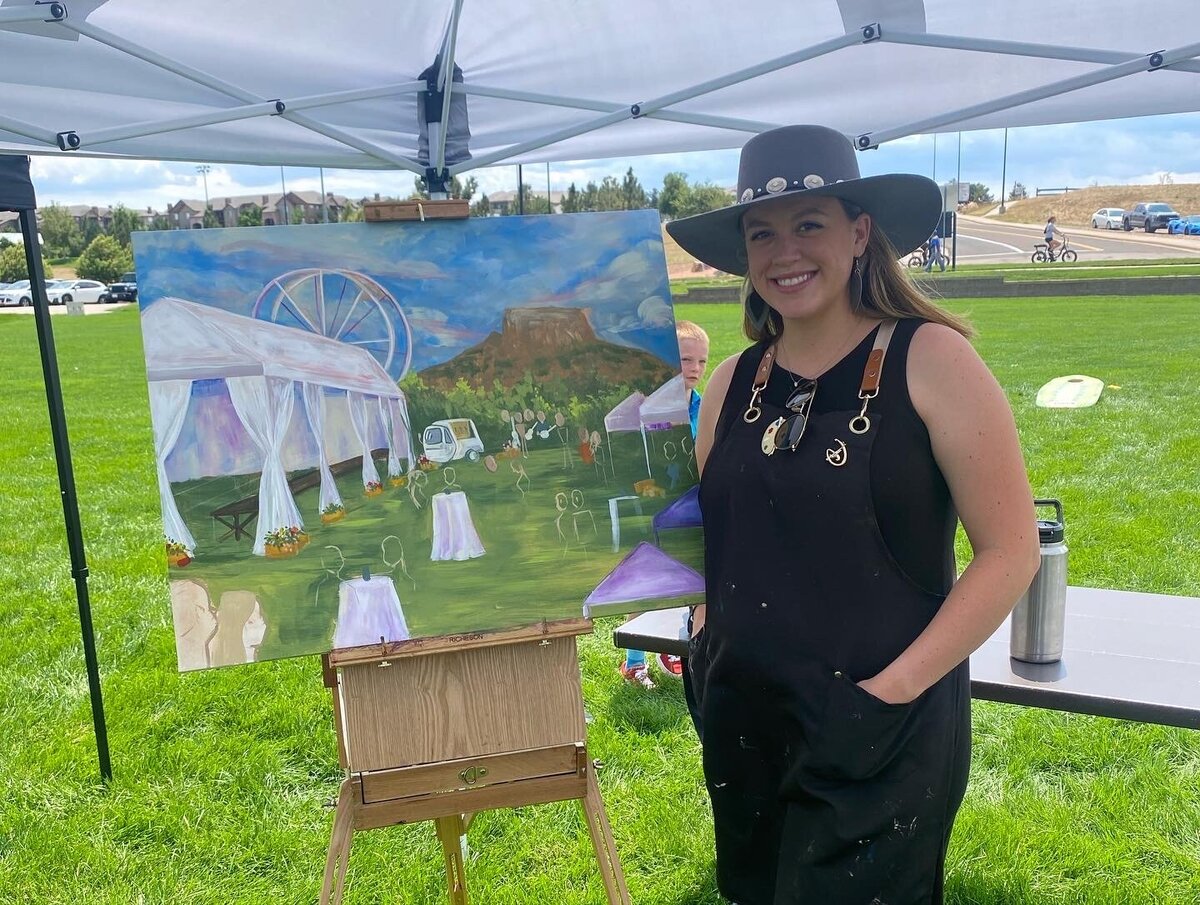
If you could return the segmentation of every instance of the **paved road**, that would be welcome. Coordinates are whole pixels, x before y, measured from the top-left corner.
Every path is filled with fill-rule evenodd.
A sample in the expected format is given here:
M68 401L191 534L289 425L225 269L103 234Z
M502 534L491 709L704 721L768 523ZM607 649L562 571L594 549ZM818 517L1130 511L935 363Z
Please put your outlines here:
M1200 236L1171 236L1162 231L1152 234L1084 228L1069 228L1064 230L1079 255L1079 261L1195 257L1200 259ZM1002 263L1029 262L1034 243L1042 241L1042 224L1009 224L983 218L960 216L958 220L958 263Z

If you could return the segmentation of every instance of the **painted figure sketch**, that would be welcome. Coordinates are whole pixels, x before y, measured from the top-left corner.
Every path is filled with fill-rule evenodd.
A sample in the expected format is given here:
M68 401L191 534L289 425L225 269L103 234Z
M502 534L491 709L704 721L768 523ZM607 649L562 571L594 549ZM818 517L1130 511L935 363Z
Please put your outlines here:
M647 211L404 223L362 223L135 233L134 242L156 458L180 670L189 670L587 615L628 612L700 601L702 545L695 460L657 215Z

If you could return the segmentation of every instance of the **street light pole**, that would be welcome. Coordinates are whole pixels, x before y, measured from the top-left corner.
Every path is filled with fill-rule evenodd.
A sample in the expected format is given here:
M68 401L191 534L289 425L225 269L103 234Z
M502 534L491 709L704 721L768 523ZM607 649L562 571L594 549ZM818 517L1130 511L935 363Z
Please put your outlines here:
M281 164L280 169L282 193L281 197L283 220L283 225L290 225L290 218L288 213L286 184L284 172L284 168Z
M205 210L207 211L210 205L209 200L209 196L207 184L207 174L211 171L211 166L207 164L201 164L196 167L197 172L201 174L203 179L205 202Z
M998 212L1002 214L1006 212L1005 201L1006 164L1007 148L1007 128L1004 129L1004 139L1002 163L1002 179L1000 201Z

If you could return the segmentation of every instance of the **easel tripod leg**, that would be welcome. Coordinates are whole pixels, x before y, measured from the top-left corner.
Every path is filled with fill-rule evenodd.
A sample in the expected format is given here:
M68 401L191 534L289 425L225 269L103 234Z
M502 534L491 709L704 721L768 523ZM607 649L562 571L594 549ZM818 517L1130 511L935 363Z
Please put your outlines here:
M615 842L595 777L594 769L587 770L587 793L581 803L584 809L590 835L602 877L609 905L630 905L630 899L619 858L616 851Z
M342 898L353 830L353 798L350 781L346 778L340 787L338 796L320 901L320 905L338 905Z
M435 819L436 831L442 847L447 877L447 885L451 905L468 905L468 899L462 848L462 837L466 830L461 814Z

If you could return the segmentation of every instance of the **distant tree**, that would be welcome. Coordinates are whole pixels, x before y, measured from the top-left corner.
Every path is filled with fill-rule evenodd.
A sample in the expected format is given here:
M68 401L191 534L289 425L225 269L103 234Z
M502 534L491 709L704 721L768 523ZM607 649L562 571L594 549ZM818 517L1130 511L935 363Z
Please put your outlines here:
M1025 186L1020 182L1014 182L1009 194L1008 199L1010 201L1022 200L1028 198L1028 192Z
M0 251L0 282L14 282L30 278L27 270L24 245L10 242L9 246ZM42 264L45 275L49 278L53 272L49 259L46 254L46 250L43 246L42 253Z
M662 190L658 195L658 208L663 218L668 219L674 219L681 216L680 211L686 206L691 190L686 174L678 172L670 172L665 175Z
M679 212L678 216L685 217L717 209L728 205L731 199L730 193L722 187L706 182L692 187L683 207Z
M170 222L165 214L155 214L149 226L149 229L158 231L170 229Z
M647 197L646 204L647 208L659 209L659 189L653 188Z
M133 269L132 255L129 248L122 245L116 237L100 235L79 256L76 267L79 278L96 280L107 283L115 282L123 273Z
M624 176L621 187L625 210L635 210L645 208L647 200L645 191L634 173L631 166Z
M1173 185L1174 181L1172 173L1168 170L1167 172L1158 173L1157 179L1159 185Z
M11 247L16 244L7 238L0 234L0 251L5 249Z
M470 209L470 215L477 217L486 217L491 215L490 203L487 195L483 193L478 200L471 204Z
M544 214L551 214L549 200L545 195L536 194L527 183L523 188L523 211L525 215ZM518 213L518 207L515 200L510 209L510 213Z
M298 225L306 222L310 222L310 217L306 212L305 208L298 204L289 206L289 223L293 225Z
M219 228L223 225L211 206L207 206L203 214L202 223L203 228Z
M567 192L562 196L561 207L563 213L576 213L582 211L582 198L575 184L572 182L569 186Z
M263 226L262 208L255 204L251 204L239 213L237 225L241 227Z
M74 257L84 249L83 234L77 222L67 209L56 204L52 204L41 211L40 228L47 251L51 257Z
M339 222L361 222L363 219L363 207L348 199L342 207L339 218Z
M89 218L85 222L82 230L82 234L85 245L89 244L98 236L103 234L103 230L97 220Z
M595 210L608 211L625 209L625 197L622 185L614 176L609 175L604 177L597 191Z
M969 183L969 195L968 199L970 202L989 203L994 200L990 190L986 184L978 183Z
M137 212L128 209L119 203L112 210L112 220L108 233L119 242L124 248L129 248L131 243L131 233L142 229L143 227L141 219Z

